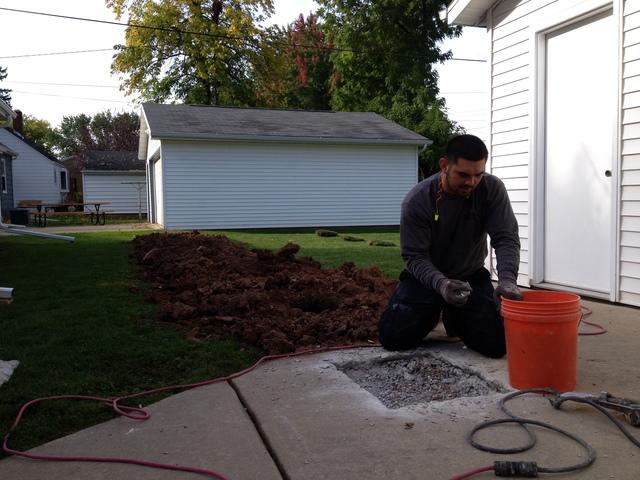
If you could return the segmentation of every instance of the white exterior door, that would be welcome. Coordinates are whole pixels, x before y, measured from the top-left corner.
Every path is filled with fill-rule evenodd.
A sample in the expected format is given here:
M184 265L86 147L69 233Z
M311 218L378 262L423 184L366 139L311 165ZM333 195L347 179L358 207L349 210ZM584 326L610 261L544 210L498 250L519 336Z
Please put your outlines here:
M613 231L612 200L612 173L614 165L614 143L616 135L617 75L617 37L614 16L609 12L571 25L546 35L546 77L544 191L544 253L543 282L560 287L570 287L606 296L611 292Z

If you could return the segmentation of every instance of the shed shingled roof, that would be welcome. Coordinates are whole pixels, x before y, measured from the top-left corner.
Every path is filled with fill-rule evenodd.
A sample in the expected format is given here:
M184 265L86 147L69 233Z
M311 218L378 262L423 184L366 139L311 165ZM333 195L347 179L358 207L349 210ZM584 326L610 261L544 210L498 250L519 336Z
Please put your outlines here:
M137 159L137 151L108 151L88 150L85 155L86 162L83 170L102 171L145 171L145 162Z
M432 143L428 139L377 114L366 112L339 112L227 107L188 105L165 105L148 103L143 105L143 111L150 130L151 137L158 139L199 139L203 140L216 139L239 140L306 141L353 143L391 143L421 145Z

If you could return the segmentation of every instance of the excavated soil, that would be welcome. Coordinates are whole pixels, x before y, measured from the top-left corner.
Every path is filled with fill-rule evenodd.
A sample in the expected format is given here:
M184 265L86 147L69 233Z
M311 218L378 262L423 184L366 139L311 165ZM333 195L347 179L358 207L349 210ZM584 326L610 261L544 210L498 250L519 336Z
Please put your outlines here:
M377 342L377 322L397 282L388 278L377 268L357 268L352 262L335 269L324 269L310 257L295 257L301 247L289 243L276 252L248 248L223 236L202 235L197 232L174 234L159 233L136 237L133 242L133 256L138 264L140 277L150 283L149 298L161 306L161 320L182 327L190 339L200 341L233 335L272 354L290 352L308 347Z

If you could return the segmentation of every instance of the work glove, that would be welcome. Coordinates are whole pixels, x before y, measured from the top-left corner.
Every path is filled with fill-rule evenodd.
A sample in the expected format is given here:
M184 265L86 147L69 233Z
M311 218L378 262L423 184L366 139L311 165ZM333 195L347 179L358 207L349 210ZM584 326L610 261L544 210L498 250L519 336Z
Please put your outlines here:
M461 306L465 305L472 291L472 289L469 283L458 280L445 278L438 282L437 289L440 294L447 303L454 306Z
M520 291L515 282L511 281L500 281L494 292L494 298L496 305L497 309L500 310L502 297L512 300L522 300L523 297Z

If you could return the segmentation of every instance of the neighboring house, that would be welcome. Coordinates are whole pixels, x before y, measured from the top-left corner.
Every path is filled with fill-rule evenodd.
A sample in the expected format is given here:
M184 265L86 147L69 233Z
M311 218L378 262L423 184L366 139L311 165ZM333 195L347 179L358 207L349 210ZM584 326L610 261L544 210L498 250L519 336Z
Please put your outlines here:
M519 223L522 248L519 283L571 291L633 305L640 305L640 2L636 0L543 0L519 1L455 0L448 7L448 22L460 25L486 26L491 66L490 170L505 181Z
M12 161L16 154L10 149L1 143L0 144L0 202L1 208L0 215L3 220L7 219L14 204L13 191Z
M15 154L11 149L0 143L0 205L1 203L0 219L6 219L13 204L12 160ZM16 115L8 104L0 99L0 127L12 124L13 119Z
M14 128L5 127L0 129L0 142L17 154L13 162L14 207L24 201L39 201L45 203L52 203L61 202L68 191L67 169L57 159L26 139L21 133L22 129L22 114L16 110L17 116L14 120Z
M12 125L13 120L16 116L16 114L7 103L0 99L0 127L8 126Z
M127 214L140 212L146 215L147 209L147 203L145 161L137 159L137 152L119 151L89 151L84 155L85 161L82 173L82 188L84 202L109 202L103 207L110 212Z
M83 189L82 180L82 171L84 168L86 160L83 156L78 154L63 159L62 162L67 170L68 174L69 190L65 199L69 202L81 202L82 200Z
M374 113L355 113L279 110L201 106L144 104L141 116L139 158L147 161L150 210L150 220L169 229L194 229L359 225L399 225L401 203L405 195L417 183L419 150L432 142Z

